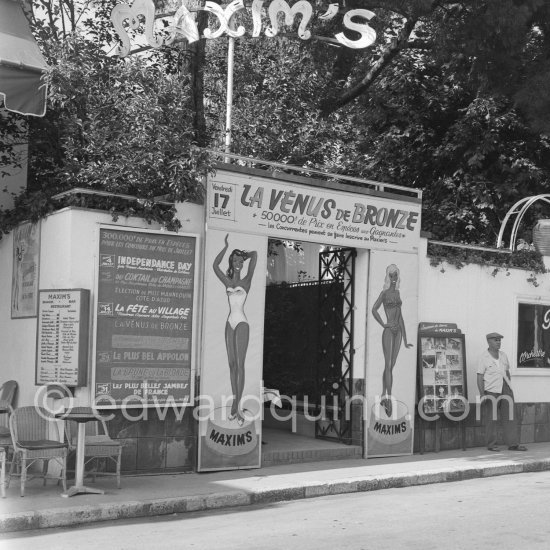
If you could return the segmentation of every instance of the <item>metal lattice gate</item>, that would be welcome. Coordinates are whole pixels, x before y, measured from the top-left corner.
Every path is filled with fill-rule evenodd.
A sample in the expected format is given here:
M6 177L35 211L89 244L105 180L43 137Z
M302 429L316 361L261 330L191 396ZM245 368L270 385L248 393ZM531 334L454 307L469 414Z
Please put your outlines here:
M354 275L356 252L355 248L343 248L319 253L319 341L317 379L317 410L316 437L335 439L341 442L352 444L351 421L346 406L352 395L354 346L353 344L354 308Z

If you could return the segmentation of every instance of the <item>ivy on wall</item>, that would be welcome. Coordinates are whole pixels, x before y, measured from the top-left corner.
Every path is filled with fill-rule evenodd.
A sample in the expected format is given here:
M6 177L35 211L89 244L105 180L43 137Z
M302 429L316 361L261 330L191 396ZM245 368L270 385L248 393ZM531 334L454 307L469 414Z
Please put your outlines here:
M459 269L471 264L486 266L492 268L491 276L495 276L503 270L509 277L511 268L522 269L530 272L527 281L536 287L540 285L536 275L546 273L546 269L540 253L535 250L518 250L508 253L497 251L462 248L429 243L427 253L430 260L430 265L434 267L441 266L445 263ZM440 272L446 272L442 266Z
M114 196L98 196L76 193L56 199L43 191L31 193L23 193L16 198L14 207L9 210L0 210L0 238L11 231L22 222L27 221L35 222L52 213L66 207L78 207L110 213L114 222L120 217L139 217L150 223L157 223L169 231L176 231L181 228L181 222L177 219L175 205L167 202L157 202L153 200L131 199Z

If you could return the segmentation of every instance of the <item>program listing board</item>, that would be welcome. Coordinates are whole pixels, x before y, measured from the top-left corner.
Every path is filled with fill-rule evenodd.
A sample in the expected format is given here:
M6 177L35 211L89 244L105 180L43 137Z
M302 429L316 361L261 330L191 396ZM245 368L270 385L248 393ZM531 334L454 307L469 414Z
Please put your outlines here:
M100 228L98 283L96 316L95 377L95 395L97 405L149 405L168 402L183 404L191 402L192 388L192 345L196 267L196 236L191 236Z
M80 386L85 384L87 368L88 338L89 291L81 289L71 289L67 290L41 290L39 296L37 342L36 385L63 384L67 386Z

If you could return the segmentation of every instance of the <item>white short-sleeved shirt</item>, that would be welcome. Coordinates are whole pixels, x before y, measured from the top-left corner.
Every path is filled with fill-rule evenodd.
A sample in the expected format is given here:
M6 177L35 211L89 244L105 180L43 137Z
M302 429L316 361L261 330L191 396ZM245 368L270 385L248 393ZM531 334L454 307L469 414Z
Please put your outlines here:
M489 392L498 393L502 393L503 385L503 381L506 377L506 371L510 368L509 361L505 353L499 350L499 357L498 361L492 357L487 349L479 358L477 368L477 374L482 374L484 378L484 390Z

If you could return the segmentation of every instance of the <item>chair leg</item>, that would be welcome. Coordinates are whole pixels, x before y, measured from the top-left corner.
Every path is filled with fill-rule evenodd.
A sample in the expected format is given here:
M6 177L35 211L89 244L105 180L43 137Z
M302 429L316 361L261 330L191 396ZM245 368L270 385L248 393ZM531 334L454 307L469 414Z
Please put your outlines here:
M10 465L8 476L6 483L6 488L9 488L11 480L11 476L14 474L14 470L16 466L16 462L18 462L18 457L14 450L12 455L12 459Z
M25 486L27 475L27 462L25 457L21 457L21 486L20 491L21 497L25 497Z
M66 453L63 457L62 466L62 470L61 475L63 490L65 493L67 490L67 456Z
M49 465L49 461L48 459L44 459L43 462L42 475L43 479L43 483L44 487L46 485L48 469Z
M120 450L117 458L116 465L117 489L121 489L121 450Z
M5 494L6 489L5 485L6 479L6 453L4 452L1 459L0 466L0 493L2 498L6 498L6 492Z

